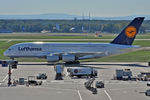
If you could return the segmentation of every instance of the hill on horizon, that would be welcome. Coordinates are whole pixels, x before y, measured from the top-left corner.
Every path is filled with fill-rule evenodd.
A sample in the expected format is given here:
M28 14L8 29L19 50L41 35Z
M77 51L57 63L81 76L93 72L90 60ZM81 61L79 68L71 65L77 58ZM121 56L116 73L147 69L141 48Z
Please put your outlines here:
M22 15L0 15L0 19L48 19L52 20L57 19L55 20L60 20L65 19L63 20L68 20L81 19L79 20L83 19L83 16L75 15L68 14L58 13L52 13L48 14L38 14ZM150 20L150 15L133 15L129 16L125 16L111 17L98 17L94 16L90 17L90 20L131 20L135 18L136 17L145 17L145 20ZM84 16L85 21L86 19L89 20L89 16Z

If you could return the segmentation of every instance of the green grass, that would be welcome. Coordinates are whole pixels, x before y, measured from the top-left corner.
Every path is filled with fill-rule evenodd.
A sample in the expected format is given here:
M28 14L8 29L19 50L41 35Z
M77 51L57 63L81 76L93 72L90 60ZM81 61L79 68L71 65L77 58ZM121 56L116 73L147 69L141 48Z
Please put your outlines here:
M95 37L95 34L90 33L86 34L88 33L75 33L73 34L78 34L74 36L71 36L73 33L68 33L68 36L63 36L63 33L56 33L42 34L21 34L17 33L19 34L0 34L0 39L113 39L118 35L116 34L102 34L104 33L100 34L103 36L101 37ZM137 39L150 39L150 34L138 34L136 38ZM57 34L57 35L60 34L59 36L54 36ZM64 34L66 34L65 32ZM51 35L52 34L54 35Z
M150 47L150 40L135 40L133 43L133 45L138 45L144 47Z
M117 55L106 57L93 59L87 60L83 60L81 61L93 62L91 61L102 62L149 62L150 60L150 50L141 50L139 51L131 52L123 54Z
M94 37L94 35L88 35L84 36L86 35L81 35L79 34L80 35L70 36L72 34L68 34L68 36L66 36L64 35L63 37L63 34L58 36L47 34L1 34L0 37L0 39L97 39L100 37ZM60 34L62 33L57 33Z
M0 36L0 39L90 39L94 38L90 36L52 36L44 35L46 36L36 35L38 36L30 35L27 35L23 36Z
M147 34L137 34L136 39L150 39L150 34L149 33Z

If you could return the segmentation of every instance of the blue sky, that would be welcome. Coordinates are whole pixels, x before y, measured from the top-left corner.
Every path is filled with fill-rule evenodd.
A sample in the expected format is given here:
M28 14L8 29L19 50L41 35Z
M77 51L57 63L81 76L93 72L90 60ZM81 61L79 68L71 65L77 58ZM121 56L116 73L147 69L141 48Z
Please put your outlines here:
M150 0L0 0L0 15L6 14L4 15L11 14L35 14L54 13L62 13L78 15L82 15L83 12L85 16L88 16L90 11L91 16L99 16L99 17L103 16L107 17L118 16L139 15L139 14L150 15Z

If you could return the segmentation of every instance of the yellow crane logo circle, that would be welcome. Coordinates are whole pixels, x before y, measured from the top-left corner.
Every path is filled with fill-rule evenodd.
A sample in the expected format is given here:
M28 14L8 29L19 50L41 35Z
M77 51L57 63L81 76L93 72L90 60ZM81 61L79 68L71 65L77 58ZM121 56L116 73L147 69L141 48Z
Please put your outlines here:
M132 38L136 35L136 31L137 32L135 27L134 26L130 26L126 28L125 33L127 37Z

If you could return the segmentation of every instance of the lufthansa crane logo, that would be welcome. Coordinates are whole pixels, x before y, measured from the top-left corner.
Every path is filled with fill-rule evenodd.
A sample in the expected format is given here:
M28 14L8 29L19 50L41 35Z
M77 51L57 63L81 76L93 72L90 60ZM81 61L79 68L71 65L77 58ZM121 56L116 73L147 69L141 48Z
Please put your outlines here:
M136 35L136 31L137 32L135 27L134 26L130 26L126 28L125 33L127 37L132 38Z

